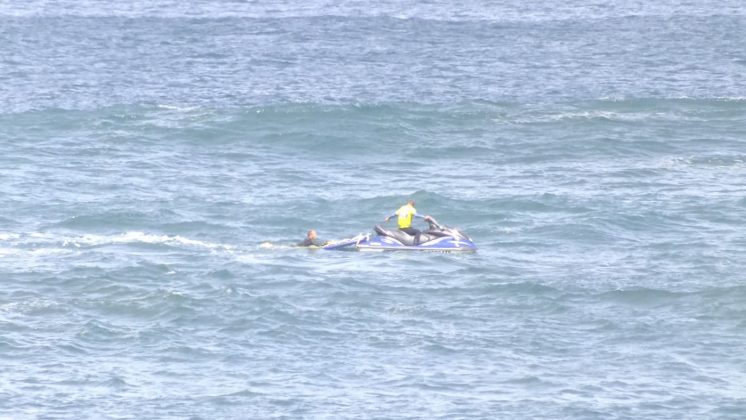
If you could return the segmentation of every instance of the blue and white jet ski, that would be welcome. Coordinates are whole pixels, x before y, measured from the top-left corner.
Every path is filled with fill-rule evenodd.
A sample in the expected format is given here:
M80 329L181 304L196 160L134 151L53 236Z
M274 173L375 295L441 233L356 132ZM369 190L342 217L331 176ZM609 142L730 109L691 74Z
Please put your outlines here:
M390 230L378 225L374 226L375 235L363 234L347 239L333 242L322 248L328 250L350 250L373 251L396 250L452 252L476 251L477 247L471 239L462 232L454 228L441 225L431 218L429 222L429 228L421 233L419 243L415 244L415 237L400 230Z

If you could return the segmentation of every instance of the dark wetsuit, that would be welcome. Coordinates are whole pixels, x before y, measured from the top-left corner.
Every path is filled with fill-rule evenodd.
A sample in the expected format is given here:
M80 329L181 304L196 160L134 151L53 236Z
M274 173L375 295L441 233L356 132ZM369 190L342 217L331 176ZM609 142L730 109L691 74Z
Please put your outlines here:
M305 238L302 242L298 244L298 246L305 247L313 246L317 246L319 247L324 245L321 242L317 240L313 240L309 238Z
M421 231L412 227L408 227L406 228L399 228L399 230L408 234L412 236L414 236L414 241L413 245L417 245L420 243L420 239Z

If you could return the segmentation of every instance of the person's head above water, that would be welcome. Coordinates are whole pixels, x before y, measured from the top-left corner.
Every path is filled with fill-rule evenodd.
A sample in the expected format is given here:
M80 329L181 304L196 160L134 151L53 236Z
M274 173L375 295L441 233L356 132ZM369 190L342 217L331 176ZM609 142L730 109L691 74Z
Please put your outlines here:
M315 240L317 236L317 232L314 230L312 229L307 232L307 238L313 240Z

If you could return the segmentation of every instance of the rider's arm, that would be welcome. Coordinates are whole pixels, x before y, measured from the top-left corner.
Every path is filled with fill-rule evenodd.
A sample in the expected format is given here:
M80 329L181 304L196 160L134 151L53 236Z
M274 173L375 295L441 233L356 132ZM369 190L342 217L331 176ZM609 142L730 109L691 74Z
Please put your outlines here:
M420 218L425 220L427 221L432 220L432 217L429 215L414 214L414 217Z
M413 215L418 218L424 219L426 221L432 221L432 217L428 215L424 215L417 214Z

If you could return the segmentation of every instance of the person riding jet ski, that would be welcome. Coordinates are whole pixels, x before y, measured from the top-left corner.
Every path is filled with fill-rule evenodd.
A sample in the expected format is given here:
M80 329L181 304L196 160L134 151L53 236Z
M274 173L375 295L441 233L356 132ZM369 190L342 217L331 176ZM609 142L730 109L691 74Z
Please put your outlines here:
M418 214L415 208L415 200L409 199L406 204L400 207L396 212L385 219L384 223L388 222L392 217L396 216L397 218L399 230L408 234L414 236L414 245L418 245L420 242L421 231L412 227L412 223L413 217L421 218L428 222L432 218L428 215L425 216Z

